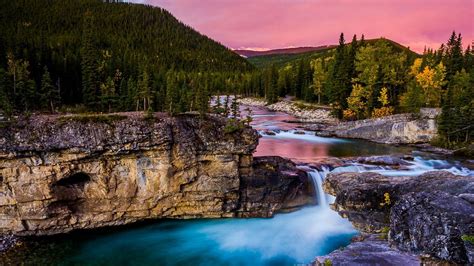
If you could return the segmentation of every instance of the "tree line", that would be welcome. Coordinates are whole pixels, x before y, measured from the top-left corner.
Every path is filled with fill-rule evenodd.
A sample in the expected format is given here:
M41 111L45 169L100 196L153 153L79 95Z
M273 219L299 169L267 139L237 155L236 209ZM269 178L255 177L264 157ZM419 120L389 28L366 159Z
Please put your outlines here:
M443 110L439 123L441 136L455 140L470 141L474 133L474 93L474 51L469 45L464 51L462 45L462 36L453 32L448 41L436 50L426 48L422 56L383 38L370 42L353 36L351 42L346 44L344 34L341 34L337 48L315 57L308 57L281 67L272 66L246 75L239 89L242 94L251 96L264 97L271 103L286 95L292 95L303 101L332 106L334 114L340 118L350 120L387 116L399 112L416 112L423 107L437 107Z
M16 1L0 0L0 86L0 102L2 111L8 113L42 110L56 111L60 105L68 106L79 105L85 110L104 112L138 110L167 111L173 113L192 110L204 110L203 104L209 99L209 95L216 91L230 90L239 79L240 75L254 68L250 63L220 44L200 34L177 20L169 13L161 8L110 1L92 0L26 0Z

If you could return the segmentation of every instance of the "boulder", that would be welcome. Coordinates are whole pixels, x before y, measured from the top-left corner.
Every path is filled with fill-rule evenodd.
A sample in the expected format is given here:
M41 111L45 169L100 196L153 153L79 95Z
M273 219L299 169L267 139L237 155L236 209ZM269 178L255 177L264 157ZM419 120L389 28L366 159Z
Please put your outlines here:
M316 193L311 179L306 172L297 168L295 164L290 160L275 156L269 156L267 157L255 157L253 165L253 174L251 175L242 177L240 186L242 206L239 216L244 217L272 217L275 211L286 212L293 211L304 206L315 204Z
M356 227L363 231L373 233L389 229L389 242L401 250L427 255L439 259L462 264L474 262L472 245L465 236L474 236L474 205L471 198L474 193L474 177L464 176L457 176L445 171L435 171L426 173L417 177L387 177L374 173L351 173L329 174L324 183L324 188L326 192L336 197L333 208L353 222Z

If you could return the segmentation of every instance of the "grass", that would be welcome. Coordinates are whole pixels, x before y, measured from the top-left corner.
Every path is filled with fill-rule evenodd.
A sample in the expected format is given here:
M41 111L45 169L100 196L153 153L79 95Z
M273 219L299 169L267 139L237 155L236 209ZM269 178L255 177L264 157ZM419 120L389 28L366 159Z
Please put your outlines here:
M113 122L123 120L127 118L127 116L111 114L112 115L83 115L65 116L58 118L59 122L64 123L70 122L89 123L101 123L112 124Z
M474 245L474 235L464 235L460 238L464 241L468 242L473 245Z

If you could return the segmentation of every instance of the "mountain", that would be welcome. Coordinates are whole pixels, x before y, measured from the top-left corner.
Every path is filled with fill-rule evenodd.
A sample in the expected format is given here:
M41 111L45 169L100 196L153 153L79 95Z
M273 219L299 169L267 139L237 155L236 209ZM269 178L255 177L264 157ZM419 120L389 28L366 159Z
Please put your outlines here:
M259 56L271 55L282 54L298 54L302 53L318 51L336 47L337 46L320 46L316 47L301 47L287 48L277 49L258 51L259 50L254 50L238 49L233 51L240 55L247 58Z
M88 47L93 61L100 63L107 60L106 74L113 77L116 70L120 70L122 77L137 79L144 68L150 73L165 73L169 70L198 73L202 72L239 73L255 69L246 60L219 43L203 35L179 21L164 9L147 5L124 3L109 3L99 0L26 0L17 1L0 0L0 68L7 69L7 54L13 54L16 59L23 59L29 62L29 70L35 81L39 82L43 73L43 68L47 66L54 82L61 80L61 94L65 102L72 103L80 102L82 95L81 59L87 53L81 48ZM159 77L156 81L158 88L166 78Z
M240 50L236 50L234 51L242 56L247 57L248 61L258 68L264 68L269 67L274 64L279 67L292 63L301 59L312 59L332 54L338 45L325 45L327 46L309 47L304 47L283 49L279 49L264 51ZM414 55L418 55L416 52L409 50L409 48L389 39L381 38L371 39L365 41L370 44L374 43L381 39L388 42L397 52L406 51Z

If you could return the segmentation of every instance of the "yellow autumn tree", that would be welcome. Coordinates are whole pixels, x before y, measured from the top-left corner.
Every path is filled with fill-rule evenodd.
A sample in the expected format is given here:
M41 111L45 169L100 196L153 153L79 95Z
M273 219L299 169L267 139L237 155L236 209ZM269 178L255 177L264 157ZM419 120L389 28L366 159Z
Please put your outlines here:
M412 66L410 68L410 76L411 74L414 78L415 77L420 73L421 69L421 68L423 61L421 58L416 58Z
M441 104L442 88L446 83L445 79L446 75L446 69L442 63L439 63L436 67L432 68L428 66L425 67L422 72L418 73L416 76L416 80L422 89L424 94L425 106L430 107L439 107Z
M355 84L352 86L352 90L350 95L347 99L348 105L348 110L353 111L351 112L348 111L344 113L350 114L348 113L355 113L356 117L359 119L364 118L367 114L371 114L368 112L368 108L367 101L371 96L371 94L372 94L370 89L366 88L359 84Z
M390 100L389 102L388 89L384 86L381 90L378 100L382 106L381 108L375 108L372 113L372 117L379 118L377 117L382 117L392 115L394 111L394 107L389 106Z

